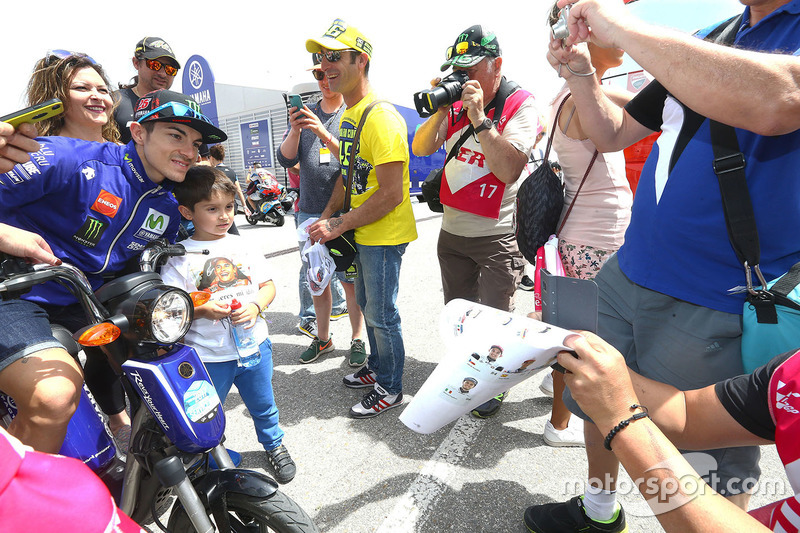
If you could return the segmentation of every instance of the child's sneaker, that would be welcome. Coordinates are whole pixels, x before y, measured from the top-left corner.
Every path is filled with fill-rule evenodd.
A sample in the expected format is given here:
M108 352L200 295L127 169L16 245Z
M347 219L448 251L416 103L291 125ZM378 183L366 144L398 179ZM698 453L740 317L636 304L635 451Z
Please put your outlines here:
M376 384L376 374L370 370L366 365L356 372L348 375L343 378L344 385L350 388L360 388L371 387Z
M278 483L283 484L290 482L296 476L296 466L285 446L282 444L272 450L265 451L268 462L272 468L275 478Z
M383 388L376 384L373 390L366 394L361 402L352 407L350 411L350 416L354 418L368 418L376 416L389 409L400 406L403 402L403 396L401 392L396 395L390 395Z
M364 341L360 339L353 339L351 343L349 359L349 365L352 367L359 367L364 365L367 359L367 355Z
M301 355L299 359L302 364L310 363L318 359L320 355L334 351L334 345L332 341L332 335L328 340L323 341L316 337L312 341L310 346Z

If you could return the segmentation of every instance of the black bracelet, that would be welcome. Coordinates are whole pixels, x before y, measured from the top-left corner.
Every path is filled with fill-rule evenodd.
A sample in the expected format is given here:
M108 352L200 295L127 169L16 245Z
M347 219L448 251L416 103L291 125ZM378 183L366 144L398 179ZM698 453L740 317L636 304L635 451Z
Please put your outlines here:
M635 414L629 418L622 421L610 430L604 441L604 446L607 450L612 451L611 442L616 435L617 434L633 422L645 418L649 418L649 416L647 408L638 404L634 404L630 406L631 411L640 408L644 411Z

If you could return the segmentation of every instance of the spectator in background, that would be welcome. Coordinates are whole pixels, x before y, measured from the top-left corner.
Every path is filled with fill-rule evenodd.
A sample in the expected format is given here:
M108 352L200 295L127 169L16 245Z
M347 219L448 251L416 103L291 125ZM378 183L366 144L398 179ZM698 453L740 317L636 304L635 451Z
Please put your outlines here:
M297 226L312 218L319 218L326 206L334 187L338 184L339 156L338 127L345 109L342 94L331 91L328 81L318 64L311 69L321 91L321 100L309 106L305 104L302 109L290 108L289 126L278 152L278 162L287 169L299 164L300 194L295 222ZM320 355L335 350L330 333L330 318L343 316L349 313L352 333L350 344L349 365L358 367L363 366L367 358L364 336L363 317L356 301L353 280L347 280L344 273L337 273L320 296L311 296L306 278L307 264L302 261L299 277L299 288L301 303L300 322L298 329L313 338L310 347L299 356L302 363L309 363L317 359Z
M567 276L585 279L593 279L607 259L622 245L631 214L632 195L626 176L623 152L599 153L592 164L596 147L583 130L580 113L569 95L569 87L565 84L552 102L553 116L561 103L567 99L559 117L559 123L552 133L553 148L558 154L564 175L565 197L561 219L567 218L558 235L560 256ZM549 446L584 446L582 419L572 417L561 397L565 389L563 373L554 371L543 380L542 390L553 394L553 406L550 420L546 422L543 438ZM612 48L602 48L590 42L587 49L598 83L608 69L621 65L624 51ZM622 107L634 96L629 92L604 86L603 90L615 105ZM554 4L550 16L549 25L558 19L559 8Z
M131 139L129 124L134 121L134 115L139 98L150 92L160 89L170 89L181 66L167 42L158 37L145 37L137 43L132 60L133 66L138 71L131 84L125 85L120 84L120 90L114 93L114 97L117 104L114 114L114 119L120 132L121 142L127 144Z
M317 57L332 91L341 93L347 106L339 128L339 138L344 140L338 154L344 183L353 183L349 191L339 184L333 187L332 195L320 219L308 229L309 238L322 243L336 238L350 229L354 229L357 253L354 261L356 296L365 318L370 349L369 362L358 371L343 378L344 385L351 388L371 388L362 400L350 409L350 416L356 418L373 417L403 404L402 381L405 355L400 316L397 304L402 258L409 242L418 238L410 199L409 156L405 121L393 106L385 102L375 103L365 120L358 143L353 142L355 131L369 105L378 100L368 78L373 48L369 40L354 27L337 18L321 38L307 40L306 49ZM339 216L334 214L344 207L345 193L351 197L353 209Z
M198 156L196 164L210 166L210 160L209 162L210 154L208 145L204 143L200 147L198 151Z
M101 66L96 61L86 54L61 50L52 50L35 64L33 72L27 88L27 97L28 105L37 105L53 98L59 98L65 107L63 113L36 123L37 129L42 136L61 136L99 142L120 142L120 133L115 123L111 118L114 106L108 79Z
M249 214L249 210L238 180L238 177L233 169L224 164L225 154L226 154L224 145L220 144L215 144L209 148L209 162L211 166L220 170L233 182L236 189L236 196L243 208L246 214ZM238 230L237 232L233 234L238 234Z
M513 218L518 179L523 173L540 124L533 95L505 79L501 72L503 60L496 35L480 25L474 25L461 32L447 54L448 59L441 67L442 72L451 68L468 73L469 79L464 85L460 101L451 106L441 107L416 132L412 146L416 156L430 156L444 144L448 152L467 131L471 131L460 149L465 156L452 157L447 164L442 175L441 200L445 210L437 248L445 303L459 297L506 311L513 311L515 290L522 277L525 262L518 248L513 227ZM484 418L494 415L499 409L508 392L504 392L472 411L473 416ZM495 116L502 103L502 114Z

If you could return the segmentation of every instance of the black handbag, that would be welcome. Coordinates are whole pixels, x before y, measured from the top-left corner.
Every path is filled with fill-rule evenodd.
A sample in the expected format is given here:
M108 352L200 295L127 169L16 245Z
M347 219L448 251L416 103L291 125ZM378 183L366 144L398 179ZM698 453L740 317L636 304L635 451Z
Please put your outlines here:
M440 194L443 172L443 168L441 168L432 170L420 186L423 199L428 205L432 212L443 213L443 206L440 200Z
M338 237L325 243L336 266L335 271L347 271L353 263L357 252L356 248L355 233L354 228L346 231ZM364 111L359 122L351 146L347 171L348 178L346 184L346 190L343 208L340 214L346 213L350 210L354 160L356 147L358 146L359 139L368 114L375 105L384 102L376 100L368 105Z
M553 128L549 137L542 164L522 182L518 190L515 205L515 233L519 249L522 254L531 264L535 263L537 251L549 238L556 230L564 204L564 183L555 173L549 163L549 156L554 136L552 133L558 125L558 118L569 95L561 103L556 113Z

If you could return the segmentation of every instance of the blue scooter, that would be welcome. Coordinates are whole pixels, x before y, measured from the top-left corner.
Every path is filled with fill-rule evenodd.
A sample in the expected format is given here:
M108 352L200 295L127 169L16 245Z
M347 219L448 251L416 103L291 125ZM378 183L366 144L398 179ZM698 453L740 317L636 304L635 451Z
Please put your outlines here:
M71 287L84 308L91 325L71 335L64 328L53 326L54 334L75 357L81 345L100 347L117 373L122 374L133 413L130 446L125 458L118 452L100 412L85 387L77 410L71 419L61 454L80 459L103 479L122 510L140 525L152 519L164 532L273 531L280 533L310 533L319 531L309 516L293 501L278 490L278 485L270 476L254 471L235 468L223 444L226 416L207 371L194 349L179 343L191 325L194 306L207 302L208 294L187 292L164 284L155 270L163 259L186 254L182 245L169 245L164 239L151 242L140 257L141 271L108 282L94 293L84 274L70 265L35 265L0 282L0 294L19 296L35 284L57 279ZM7 425L17 412L12 398L0 393L0 419ZM166 528L158 519L169 507L171 493L177 495ZM213 457L219 469L209 467L209 457Z

